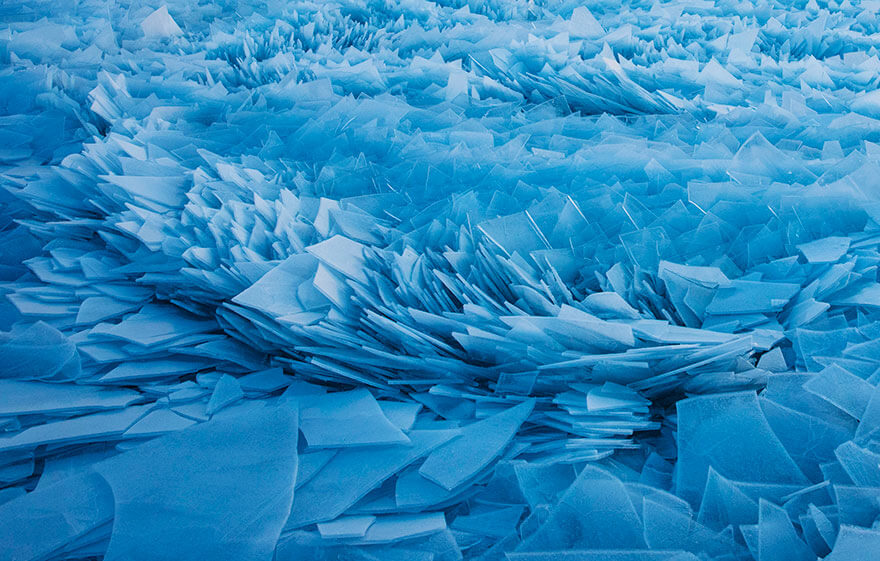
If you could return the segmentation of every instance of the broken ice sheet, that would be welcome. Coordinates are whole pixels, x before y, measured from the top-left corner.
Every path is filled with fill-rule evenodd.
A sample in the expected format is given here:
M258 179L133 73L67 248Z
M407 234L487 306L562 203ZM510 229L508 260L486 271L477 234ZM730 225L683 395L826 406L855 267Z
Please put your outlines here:
M534 407L534 400L528 400L486 419L471 424L463 428L461 436L431 453L419 469L419 474L450 491L473 476L501 453L528 417Z
M106 559L165 559L198 558L204 555L256 560L271 557L291 504L296 471L297 410L288 404L274 405L259 404L150 441L114 458L96 464L95 469L111 486L115 502L115 518Z
M447 527L443 512L429 512L427 513L390 515L376 517L375 521L368 527L362 538L353 540L354 543L373 544L391 543L396 541L426 536L443 530Z
M108 412L99 412L33 426L10 436L0 437L0 451L35 448L47 444L75 444L85 442L99 442L118 438L139 419L150 411L154 405L138 405Z
M808 263L820 264L827 263L833 263L839 260L846 253L850 246L851 242L850 238L844 237L829 237L808 242L797 246L798 251L804 256Z
M17 327L8 333L0 333L0 377L24 379L72 379L80 376L80 360L75 347L61 332L42 322L37 322L25 327Z
M692 503L697 503L706 481L709 468L713 468L725 477L736 480L758 482L807 483L806 479L773 432L762 412L754 391L694 397L678 402L677 407L679 428L677 438L679 448L675 482L676 494Z
M301 403L301 430L310 448L323 448L408 443L408 437L384 415L382 408L366 388L347 392L337 392L316 396L310 396Z
M137 392L125 389L109 389L92 386L61 384L0 379L0 416L44 414L65 414L70 415L108 409L122 408L136 402L142 396Z
M549 518L517 547L517 552L583 549L590 547L600 549L644 549L645 545L641 520L622 482L602 469L587 465L551 509ZM602 505L601 509L594 508L596 504Z
M167 7L163 5L148 16L141 22L140 26L145 36L150 37L163 38L176 36L182 34L182 30L174 20L169 13Z
M364 536L368 528L376 521L376 516L366 515L364 516L344 516L332 521L317 524L317 528L322 537L330 539L349 538L359 538Z
M206 415L211 416L220 410L243 398L244 394L240 385L237 379L229 375L223 375L217 382L206 406Z
M459 434L457 430L414 430L409 433L410 443L401 445L344 449L340 451L307 483L297 491L286 527L292 529L318 522L332 520L344 512L373 489L408 465Z
M4 522L0 527L0 544L3 544L1 558L10 560L27 559L43 559L51 557L74 541L113 519L114 513L114 499L112 490L106 481L96 473L89 471L81 474L62 479L56 483L18 497L0 505L0 517Z

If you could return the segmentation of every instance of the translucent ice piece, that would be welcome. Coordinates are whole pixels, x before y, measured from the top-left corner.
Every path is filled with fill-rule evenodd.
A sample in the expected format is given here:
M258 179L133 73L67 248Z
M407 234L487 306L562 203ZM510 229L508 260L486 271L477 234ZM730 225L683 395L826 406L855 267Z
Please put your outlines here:
M42 322L36 322L21 330L14 330L10 333L0 333L0 378L35 379L69 379L78 377L80 373L80 361L75 345L56 329Z
M325 298L312 287L311 280L314 276L318 265L317 259L309 254L296 254L287 258L246 289L231 299L234 303L260 311L271 316L282 316L307 311L326 302Z
M411 442L405 445L343 449L338 453L307 483L297 492L286 527L291 529L336 518L384 481L413 462L458 434L457 430L414 430L409 433Z
M844 237L829 237L816 240L803 244L798 245L797 248L809 263L833 263L839 260L848 250L851 242L850 238Z
M431 453L419 469L421 475L447 489L452 490L475 475L494 459L498 457L528 417L534 407L534 400L528 400L507 410L463 428L461 436Z
M445 518L442 512L433 513L403 514L376 517L375 522L367 529L363 538L354 541L354 543L369 544L377 544L388 543L425 536L444 530L446 526Z
M360 516L351 516L341 517L332 521L317 524L317 528L320 534L323 538L360 538L364 536L370 526L376 521L376 517L371 515L364 515Z
M835 455L845 471L855 484L865 487L880 487L880 455L870 450L858 446L851 440L840 445L835 451Z
M363 283L367 283L364 249L363 245L340 235L336 235L324 241L306 248L307 251L327 266L349 278Z
M731 282L729 287L720 288L713 299L706 308L707 313L714 314L737 314L767 312L779 311L800 289L799 285L791 283L777 283L754 281L736 280Z
M500 539L508 535L515 530L523 513L523 506L512 506L503 508L493 508L489 510L456 517L452 525L453 529L496 538Z
M678 402L678 463L676 467L675 488L677 494L693 504L697 503L704 486L710 466L727 478L744 481L807 484L806 478L788 454L764 417L753 391L695 397Z
M759 506L758 541L758 561L769 561L773 560L786 561L815 561L816 556L798 536L785 510L780 507L762 499Z
M101 387L11 380L0 379L0 416L9 416L39 414L80 413L125 407L141 397L138 392L122 389L106 389Z
M310 447L322 448L406 443L410 441L404 433L385 416L382 409L370 392L364 389L359 389L348 392L338 392L310 397L302 402L301 413L301 430Z
M589 547L615 549L646 548L643 536L643 525L626 489L621 481L605 471L593 466L587 465L553 508L549 518L538 530L523 541L516 551L533 551L582 549Z
M245 396L237 379L229 375L223 375L218 381L208 402L206 408L206 414L211 417L218 411L228 406Z
M643 500L643 518L645 539L650 549L669 550L681 549L697 553L702 553L712 555L722 555L731 553L738 549L733 539L716 532L694 521L689 513L646 496Z
M113 439L120 436L139 419L150 411L154 405L131 406L117 411L96 413L33 426L11 436L0 438L0 452L11 450L36 447L47 444L71 444L83 442L99 442Z
M573 10L569 24L569 36L574 39L579 39L583 38L590 39L601 37L605 34L605 31L587 7L579 6Z
M263 392L267 393L277 391L288 386L293 381L293 377L285 375L282 368L278 367L248 374L237 379L242 390L254 392Z
M54 484L41 488L0 505L0 541L3 545L0 557L5 560L32 560L49 558L74 541L113 519L114 513L114 499L112 491L104 479L92 471L60 480Z
M416 422L416 418L419 412L422 408L422 405L418 403L389 401L378 401L379 404L385 417L393 424L401 430L406 431L410 430Z
M857 419L861 418L866 409L874 388L871 384L835 364L833 364L808 380L803 387L808 391L822 398Z
M842 524L831 553L823 559L827 561L872 561L880 550L880 530L861 528Z
M194 425L197 421L180 415L169 409L162 408L160 409L155 409L131 426L125 433L125 437L136 438L158 436L164 434L184 429Z
M554 504L561 493L568 489L575 479L577 474L573 466L568 464L543 464L519 462L514 465L516 477L522 494L533 508L540 504Z
M728 480L718 474L714 469L710 467L697 518L698 522L718 531L732 524L736 525L749 524L757 522L759 512L757 503Z
M97 464L94 468L110 483L115 500L115 520L106 559L153 560L232 556L237 559L254 560L270 558L291 505L296 469L297 410L287 404L280 406L263 405L246 408L145 443L121 455Z
M141 22L140 26L143 32L146 37L156 37L160 38L181 35L182 31L169 13L167 7L163 5L148 16Z

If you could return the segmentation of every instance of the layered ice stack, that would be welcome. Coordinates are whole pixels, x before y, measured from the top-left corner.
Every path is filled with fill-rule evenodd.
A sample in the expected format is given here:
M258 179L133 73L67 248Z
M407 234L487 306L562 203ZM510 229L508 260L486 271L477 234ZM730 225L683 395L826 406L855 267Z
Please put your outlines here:
M851 1L369 0L225 2L221 1L6 0L0 4L0 512L0 560L105 559L109 561L302 560L458 561L872 561L880 553L880 3Z

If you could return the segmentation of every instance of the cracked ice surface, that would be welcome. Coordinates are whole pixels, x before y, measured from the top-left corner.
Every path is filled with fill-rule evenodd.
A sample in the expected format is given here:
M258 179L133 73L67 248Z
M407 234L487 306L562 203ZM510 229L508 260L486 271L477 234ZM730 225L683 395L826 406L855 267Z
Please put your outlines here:
M129 560L709 561L873 560L880 556L880 76L878 2L590 1L557 0L150 2L8 0L0 5L0 528L0 560L94 559Z

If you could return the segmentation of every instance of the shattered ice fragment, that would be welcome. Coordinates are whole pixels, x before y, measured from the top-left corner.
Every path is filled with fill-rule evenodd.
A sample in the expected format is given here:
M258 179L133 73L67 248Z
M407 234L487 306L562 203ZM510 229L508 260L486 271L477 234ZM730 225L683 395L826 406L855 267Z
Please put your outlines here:
M244 397L244 394L238 381L233 377L229 375L223 375L218 381L208 402L206 408L206 414L209 416L213 415L218 411Z
M111 486L116 506L112 533L106 559L170 559L195 558L206 554L256 560L271 557L291 504L296 471L297 411L286 405L261 405L220 417L145 443L121 455L97 464L95 469ZM245 493L241 486L245 481L248 485Z
M171 37L181 35L182 31L169 13L167 7L163 5L148 16L141 22L140 26L143 32L146 37Z
M382 409L370 392L364 389L347 392L338 392L312 397L302 402L300 428L310 447L317 448L359 446L369 445L409 443L407 436L385 416Z
M520 426L528 417L534 406L534 400L528 400L493 416L464 427L460 436L431 453L419 469L421 475L449 490L453 489L474 475L501 453L513 437Z
M368 529L376 520L376 516L364 515L362 516L351 516L341 517L330 522L318 523L317 528L323 538L359 538L364 536Z

